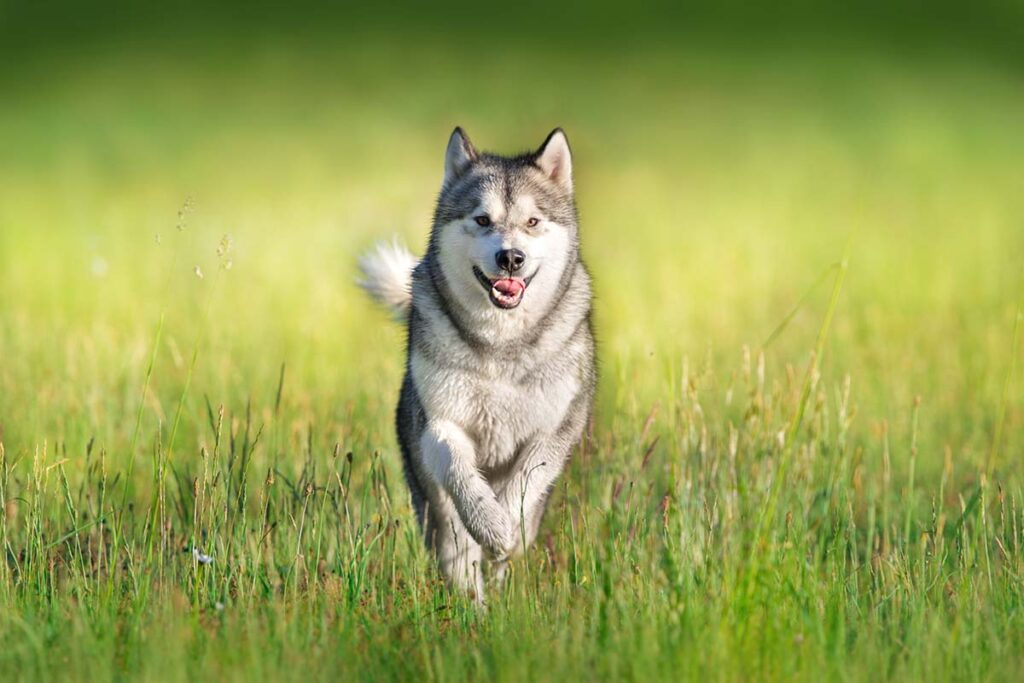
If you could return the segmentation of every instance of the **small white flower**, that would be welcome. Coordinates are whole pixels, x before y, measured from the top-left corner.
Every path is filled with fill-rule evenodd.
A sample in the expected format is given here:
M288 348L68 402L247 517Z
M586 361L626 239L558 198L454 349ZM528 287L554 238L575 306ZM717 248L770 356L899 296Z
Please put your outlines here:
M199 265L194 266L194 274L200 279L204 279L204 275Z

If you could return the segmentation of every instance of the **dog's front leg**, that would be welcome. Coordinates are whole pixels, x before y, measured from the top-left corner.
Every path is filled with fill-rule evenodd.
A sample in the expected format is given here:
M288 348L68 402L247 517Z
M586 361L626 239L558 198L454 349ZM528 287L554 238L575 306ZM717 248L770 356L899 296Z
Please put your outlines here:
M505 557L515 543L516 534L508 512L499 502L492 488L477 469L474 445L461 428L449 421L437 420L430 422L424 431L421 441L421 449L426 467L435 481L450 497L465 527L477 542L494 557Z
M518 554L532 543L538 531L550 489L564 468L572 444L555 435L538 438L528 445L507 479L499 495L499 501L504 509L508 511L515 529L515 540L512 553Z

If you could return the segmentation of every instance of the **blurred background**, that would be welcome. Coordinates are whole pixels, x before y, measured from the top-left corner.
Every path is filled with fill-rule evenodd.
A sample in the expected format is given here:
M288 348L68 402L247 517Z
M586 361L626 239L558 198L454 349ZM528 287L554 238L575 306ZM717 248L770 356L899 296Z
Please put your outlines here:
M114 3L12 2L0 2L0 436L9 452L28 453L48 442L74 451L94 437L114 452L130 440L154 337L159 337L143 426L152 434L167 420L185 383L191 383L181 445L194 450L208 401L271 411L284 364L284 405L296 434L314 422L324 443L395 454L390 421L402 366L402 330L364 300L354 284L356 256L374 241L398 235L416 251L425 245L448 134L461 124L480 148L509 153L536 147L554 126L564 126L573 147L585 254L595 274L602 377L598 423L610 432L638 428L654 404L673 405L693 373L714 374L728 416L730 378L763 349L770 381L786 387L803 372L827 307L831 266L848 254L849 270L821 371L834 388L849 375L863 443L876 445L887 424L905 441L914 397L922 396L922 470L935 474L946 449L969 466L986 460L1000 409L1008 416L1000 467L1012 471L1023 444L1021 381L1010 376L1024 260L1024 5L1018 2L962 3L661 3L398 4L324 9L306 3ZM799 302L797 313L781 334L764 344Z

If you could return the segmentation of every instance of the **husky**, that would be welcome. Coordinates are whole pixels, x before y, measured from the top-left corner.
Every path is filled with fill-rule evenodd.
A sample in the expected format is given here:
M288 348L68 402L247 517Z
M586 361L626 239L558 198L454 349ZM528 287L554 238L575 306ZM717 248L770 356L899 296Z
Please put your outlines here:
M422 532L446 582L484 603L484 565L500 583L510 558L524 552L536 538L549 494L589 420L596 383L595 350L591 314L591 279L581 259L570 150L564 131L555 129L537 151L510 157L478 152L460 127L450 135L445 155L443 182L425 255L418 259L398 244L383 244L361 258L362 286L373 298L390 308L407 325L407 362L396 413L396 427L411 499Z

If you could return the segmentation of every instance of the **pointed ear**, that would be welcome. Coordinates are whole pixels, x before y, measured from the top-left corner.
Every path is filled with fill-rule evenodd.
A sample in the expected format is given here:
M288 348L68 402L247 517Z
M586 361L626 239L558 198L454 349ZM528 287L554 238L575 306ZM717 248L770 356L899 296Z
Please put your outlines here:
M573 188L572 181L572 164L570 148L566 136L559 127L552 131L536 153L535 163L548 177L566 190L571 192Z
M447 184L464 173L469 166L477 159L478 153L460 126L456 127L450 136L445 155L445 163L444 184Z

